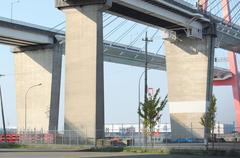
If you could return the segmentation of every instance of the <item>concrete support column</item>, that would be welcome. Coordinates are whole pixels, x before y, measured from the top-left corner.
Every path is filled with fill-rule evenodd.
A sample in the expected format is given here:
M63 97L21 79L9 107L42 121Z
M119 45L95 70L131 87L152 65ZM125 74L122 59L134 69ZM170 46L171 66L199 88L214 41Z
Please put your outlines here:
M17 120L17 125L18 129L37 130L49 130L49 126L50 124L57 129L57 121L51 121L51 117L58 118L59 99L60 87L61 76L61 72L55 70L62 68L60 64L62 59L62 54L57 50L58 45L54 46L38 46L22 48L16 48L13 50L15 61L16 87L16 98ZM40 84L41 82L42 86L31 87L34 85ZM55 116L50 117L50 113ZM25 122L25 117L26 119L26 125Z
M168 92L169 100L169 104L172 134L172 139L183 138L204 138L204 127L200 123L200 119L206 110L206 106L208 106L209 102L209 94L211 94L211 85L212 79L211 79L213 68L213 56L211 44L211 37L206 37L201 40L184 37L182 37L174 42L165 41L166 56L167 68L168 82L169 94Z
M65 43L61 41L60 42L56 41L56 43L53 48L53 52L52 67L52 76L51 95L50 105L49 126L49 130L57 130L58 128L59 113L60 99L61 80L62 62L62 55L64 54L65 48Z
M100 138L104 137L104 98L103 65L103 44L102 11L103 5L88 5L80 7L73 7L64 9L66 17L66 46L65 52L66 68L65 91L65 130L74 130L79 135L95 140L95 138Z

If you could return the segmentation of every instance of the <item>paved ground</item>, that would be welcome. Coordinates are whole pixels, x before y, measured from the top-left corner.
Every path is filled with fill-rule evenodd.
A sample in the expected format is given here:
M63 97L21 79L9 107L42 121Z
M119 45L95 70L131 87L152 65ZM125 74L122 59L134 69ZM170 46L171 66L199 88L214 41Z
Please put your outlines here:
M137 154L119 153L106 153L88 152L0 152L0 158L85 158L83 157L87 158L92 157L92 158L96 157L101 158L202 158L203 156L197 156L173 155L145 155ZM207 157L205 155L204 158L218 158L216 157Z

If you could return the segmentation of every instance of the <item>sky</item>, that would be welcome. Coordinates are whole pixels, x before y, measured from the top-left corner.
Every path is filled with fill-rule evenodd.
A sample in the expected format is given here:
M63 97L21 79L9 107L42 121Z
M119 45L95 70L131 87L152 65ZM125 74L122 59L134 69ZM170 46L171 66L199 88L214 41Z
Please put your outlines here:
M137 111L138 101L138 87L139 77L145 69L136 67L110 63L105 62L104 67L105 89L105 123L137 123L138 119ZM13 10L12 15L13 19L49 27L53 27L62 22L65 18L62 12L55 8L54 4L54 0L43 0L39 1L31 0L22 0L18 3L12 3L12 0L1 0L0 5L1 5L0 16L10 18L11 16L11 3ZM16 104L14 64L13 55L11 52L11 47L4 45L0 45L0 74L5 74L5 77L0 78L0 84L2 88L4 108L7 128L16 126ZM234 119L234 114L232 92L231 87L214 87L214 93L217 98L217 121L228 123L233 123ZM165 71L149 70L148 77L148 86L155 89L160 88L161 90L161 96L164 97L167 93L167 76ZM134 40L136 36L140 34L145 26L139 24L123 39L119 41L126 44L130 43ZM154 43L150 43L149 50L153 52L157 50L162 43L161 34L160 31L153 39ZM64 74L63 77L61 90L60 121L60 128L63 128L64 86ZM169 119L168 106L164 110L161 122L165 123L169 123ZM127 21L126 23L116 34L124 32L124 29L128 29L135 23ZM104 29L104 36L108 33L114 25L117 25L125 19L119 19L116 23L109 27ZM227 55L226 51L220 49L216 49L216 56L223 57ZM144 44L140 39L134 46L142 48ZM142 78L141 83L141 99L142 101L144 91L143 86L144 83ZM156 29L154 28L148 28L149 36L153 35ZM218 66L228 67L228 63L224 62L215 64ZM114 34L106 40L117 40ZM164 54L164 46L159 53L160 54ZM110 15L106 15L105 18ZM2 125L0 122L0 128Z

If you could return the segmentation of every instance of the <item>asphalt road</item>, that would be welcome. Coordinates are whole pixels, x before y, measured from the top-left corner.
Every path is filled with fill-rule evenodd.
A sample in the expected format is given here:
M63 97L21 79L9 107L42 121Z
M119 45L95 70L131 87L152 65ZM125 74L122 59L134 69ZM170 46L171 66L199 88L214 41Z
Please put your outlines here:
M199 156L183 155L165 155L147 154L149 155L143 154L139 154L119 153L106 153L100 152L102 153L92 152L0 152L0 158L95 158L93 157L102 158L201 158L204 156ZM210 156L208 157L206 156L203 157L206 158L216 158L218 157Z

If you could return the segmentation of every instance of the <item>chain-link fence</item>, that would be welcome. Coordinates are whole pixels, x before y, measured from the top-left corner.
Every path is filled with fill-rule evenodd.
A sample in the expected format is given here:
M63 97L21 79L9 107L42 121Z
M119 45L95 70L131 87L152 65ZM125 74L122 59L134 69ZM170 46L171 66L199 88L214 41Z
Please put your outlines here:
M198 130L203 131L205 130L202 128L194 128L186 129L187 133L179 132L183 129L174 129L174 131L171 129L170 124L162 124L154 129L154 131L150 133L150 132L144 134L142 128L139 129L137 124L106 124L105 127L105 138L96 140L92 137L90 137L91 133L87 130L55 130L49 131L39 130L18 130L14 129L10 130L7 130L6 141L10 143L27 144L54 144L67 145L104 146L140 146L157 147L180 148L194 148L198 149L204 148L205 143L203 137L197 135L193 132ZM209 135L209 143L215 142L215 149L219 148L220 149L236 149L240 150L240 132L239 134L240 128L235 128L233 124L217 124L214 130L214 135ZM2 131L0 135L0 143L5 141L5 137Z
M61 131L57 130L47 131L39 130L41 131L33 130L7 130L6 141L9 143L28 144L53 144L72 145L83 145L94 146L95 140L94 138L88 137L87 138L87 134L81 135L83 134L79 134L80 132L76 130L67 130ZM2 134L0 134L0 143L5 141L5 136L2 132Z
M143 146L177 148L194 148L198 149L205 148L206 142L204 142L204 128L194 128L191 126L183 128L177 128L171 129L170 123L164 123L166 124L161 124L156 127L153 132L144 134L141 127L139 131L139 125L135 124L107 124L105 127L105 136L108 138L113 138L118 139L118 142L122 142L129 146ZM240 132L239 134L240 129L239 127L235 127L233 123L217 123L213 131L214 134L209 134L208 139L209 144L215 143L215 149L236 149L240 150ZM200 135L197 133L201 133Z

